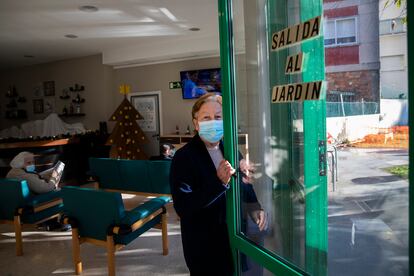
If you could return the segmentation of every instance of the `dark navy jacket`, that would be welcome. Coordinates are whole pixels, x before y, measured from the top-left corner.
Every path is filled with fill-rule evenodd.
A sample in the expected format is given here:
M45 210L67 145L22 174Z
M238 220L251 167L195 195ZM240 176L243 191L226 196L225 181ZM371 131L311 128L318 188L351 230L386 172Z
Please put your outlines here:
M180 218L184 256L191 275L232 275L233 266L226 221L226 200L225 193L227 189L217 176L216 169L203 141L196 135L190 142L176 152L171 165L170 178L171 190L175 209ZM257 202L256 196L250 184L245 184L243 200L250 202ZM223 152L222 145L219 146Z

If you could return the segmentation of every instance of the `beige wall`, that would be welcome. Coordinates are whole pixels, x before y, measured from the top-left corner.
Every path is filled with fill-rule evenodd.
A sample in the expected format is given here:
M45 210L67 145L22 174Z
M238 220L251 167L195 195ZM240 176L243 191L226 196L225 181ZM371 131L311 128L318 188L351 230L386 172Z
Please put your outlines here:
M55 80L55 97L43 97L49 99L54 98L57 113L61 113L64 106L69 105L70 101L59 98L64 88L68 88L76 83L85 86L85 91L80 92L86 100L82 107L82 112L86 113L85 117L64 118L67 123L81 122L89 129L99 129L99 121L106 121L122 100L122 96L118 92L118 86L122 83L131 85L131 92L161 91L163 129L162 133L166 134L173 133L177 124L181 132L185 131L188 124L192 129L191 110L194 100L183 100L181 89L169 89L169 81L180 81L180 71L187 70L220 67L219 57L181 61L176 62L118 69L113 69L109 66L103 65L101 55L87 57L50 63L4 71L0 74L0 129L20 124L29 120L44 119L47 114L33 114L34 87L42 85L42 81ZM10 85L15 85L20 96L26 96L27 102L21 106L28 111L28 120L4 120L6 106L9 100L4 96ZM110 131L113 124L108 124Z
M180 71L187 70L213 68L220 67L220 63L219 56L215 58L209 58L193 60L188 60L170 63L159 64L144 66L127 68L114 70L114 89L117 90L117 86L122 83L131 84L131 92L138 92L161 91L163 129L162 134L170 134L175 132L175 126L179 125L180 132L184 133L189 124L192 131L193 129L191 118L191 108L195 101L182 98L182 89L169 89L169 81L180 81ZM122 95L116 93L114 98L112 110L118 105L121 101Z
M55 96L41 97L45 100L51 100L55 102L55 112L61 114L65 104L69 109L70 100L63 100L59 98L63 89L71 87L76 83L84 86L85 90L79 94L87 100L82 105L82 112L86 113L86 117L78 117L64 118L67 123L82 122L88 129L97 129L99 125L98 122L109 116L108 107L110 100L107 95L109 94L108 75L110 76L112 71L111 67L102 64L100 55L87 57L32 66L10 70L1 73L0 80L1 102L0 106L1 110L0 128L2 129L14 125L19 125L24 122L30 120L44 119L48 114L33 114L33 99L38 98L34 94L35 87L41 87L44 81L55 81ZM15 85L19 96L25 96L28 102L22 105L28 111L28 120L8 120L4 118L6 108L5 106L9 99L5 98L5 93L10 85Z

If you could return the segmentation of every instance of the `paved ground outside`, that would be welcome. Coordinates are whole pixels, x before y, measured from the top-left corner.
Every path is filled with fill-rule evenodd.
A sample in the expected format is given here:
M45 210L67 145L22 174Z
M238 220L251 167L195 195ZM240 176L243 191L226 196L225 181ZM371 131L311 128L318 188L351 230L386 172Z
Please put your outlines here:
M338 150L338 180L335 193L332 189L331 179L329 176L329 205L328 209L329 223L328 273L332 276L351 275L377 276L408 275L408 181L387 172L383 169L392 166L408 164L408 150L394 149L369 149L346 148Z

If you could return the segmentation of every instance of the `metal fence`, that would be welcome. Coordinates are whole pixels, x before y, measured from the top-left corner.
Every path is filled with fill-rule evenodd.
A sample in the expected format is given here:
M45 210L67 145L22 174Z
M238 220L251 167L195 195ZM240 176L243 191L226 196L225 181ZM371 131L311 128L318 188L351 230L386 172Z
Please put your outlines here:
M338 117L353 116L360 115L379 114L379 103L375 102L326 102L326 111L327 117Z

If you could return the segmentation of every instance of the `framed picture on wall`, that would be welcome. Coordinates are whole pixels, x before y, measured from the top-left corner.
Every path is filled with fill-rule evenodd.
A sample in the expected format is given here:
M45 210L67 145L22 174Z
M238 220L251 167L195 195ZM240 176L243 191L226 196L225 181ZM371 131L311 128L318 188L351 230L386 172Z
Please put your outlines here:
M145 96L139 95L135 96L133 95L130 99L131 103L135 108L144 118L144 119L137 121L140 128L145 132L153 132L157 131L157 126L158 114L157 116L158 108L157 104L158 99L158 95L143 95Z
M42 87L41 85L37 85L35 86L34 86L33 90L33 94L34 98L41 98L42 96Z
M55 94L55 85L54 81L47 81L43 82L44 95L47 96L54 96Z
M37 114L45 112L44 111L43 99L36 99L34 100L33 101L33 113Z
M53 98L48 98L44 99L43 109L44 113L49 114L55 112L55 99Z

